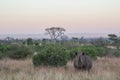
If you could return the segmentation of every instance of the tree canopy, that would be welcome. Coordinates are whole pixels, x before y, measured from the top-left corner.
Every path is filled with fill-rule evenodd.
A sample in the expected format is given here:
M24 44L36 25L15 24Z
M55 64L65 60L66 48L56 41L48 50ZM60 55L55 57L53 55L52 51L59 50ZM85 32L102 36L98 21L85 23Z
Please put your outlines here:
M65 30L64 28L58 27L50 27L52 28L48 28L44 29L46 30L48 35L50 36L51 40L54 40L55 41L64 34Z

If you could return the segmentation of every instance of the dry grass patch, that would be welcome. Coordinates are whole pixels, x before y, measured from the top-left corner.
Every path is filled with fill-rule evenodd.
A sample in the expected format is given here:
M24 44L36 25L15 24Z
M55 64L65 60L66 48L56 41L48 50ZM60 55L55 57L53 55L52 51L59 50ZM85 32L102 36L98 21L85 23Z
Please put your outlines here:
M0 80L120 80L120 66L119 61L120 63L120 58L101 58L97 60L93 63L93 67L90 73L89 73L86 71L76 71L73 66L73 62L70 62L66 65L68 66L63 67L59 67L55 68L51 67L46 67L42 66L37 68L34 67L31 60L30 59L24 60L12 60L8 59L0 60Z

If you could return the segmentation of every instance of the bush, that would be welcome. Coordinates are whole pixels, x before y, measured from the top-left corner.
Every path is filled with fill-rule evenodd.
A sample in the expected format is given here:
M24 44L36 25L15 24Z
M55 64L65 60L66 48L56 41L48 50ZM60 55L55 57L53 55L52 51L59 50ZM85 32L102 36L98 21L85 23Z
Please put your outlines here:
M97 57L98 51L97 52L96 47L92 46L83 46L79 48L78 47L78 51L84 52L88 55L92 57L94 59L98 58Z
M29 56L33 54L33 51L26 47L21 45L11 45L9 51L6 52L6 56L7 56L13 59L24 59Z
M92 57L94 59L98 58L97 57L98 52L96 48L97 47L91 46L82 46L80 47L74 48L69 50L70 59L72 60L75 56L75 52L84 52L88 55Z
M9 50L10 49L10 45L4 44L1 45L0 43L0 51L3 53Z
M27 45L33 45L33 41L32 38L29 38L25 41L27 41Z
M4 56L2 52L0 50L0 58L1 60Z
M35 52L39 52L43 49L44 49L45 46L33 46L32 48Z
M96 49L98 52L97 56L101 57L106 56L112 56L119 57L120 55L120 50L116 49L111 49L103 47L96 47Z
M109 49L109 54L106 55L109 56L120 57L120 50L118 49Z
M68 51L68 55L69 53L68 58L69 60L73 60L74 59L76 55L75 56L75 52L78 52L77 48L73 48L69 50Z
M98 52L97 56L101 57L106 56L109 52L108 53L109 49L108 48L102 47L96 47L96 49Z
M49 66L47 65L52 66L62 66L67 64L67 61L68 59L66 50L60 45L54 44L48 44L50 45L45 45L43 48L38 54L33 56L33 63L35 66L44 65Z
M114 56L116 57L120 57L120 50L115 50L113 53Z
M5 44L0 44L0 59L2 59L7 56L6 55L5 53L8 51L9 51L10 47L9 45Z

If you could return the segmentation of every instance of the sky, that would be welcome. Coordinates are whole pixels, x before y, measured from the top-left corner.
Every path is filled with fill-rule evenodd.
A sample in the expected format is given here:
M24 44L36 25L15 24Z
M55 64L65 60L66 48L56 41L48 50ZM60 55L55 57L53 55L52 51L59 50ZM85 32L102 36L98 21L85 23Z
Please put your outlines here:
M60 27L65 28L67 33L119 33L120 31L120 0L0 0L0 34L32 34L43 33L45 32L45 28L52 27Z

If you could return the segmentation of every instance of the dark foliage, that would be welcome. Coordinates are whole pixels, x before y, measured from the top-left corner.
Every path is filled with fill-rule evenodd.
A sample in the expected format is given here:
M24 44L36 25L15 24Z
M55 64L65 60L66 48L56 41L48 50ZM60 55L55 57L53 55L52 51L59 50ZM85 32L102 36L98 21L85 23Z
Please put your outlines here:
M68 60L67 55L68 55L66 51L62 46L54 44L49 44L51 45L46 45L43 47L42 48L42 49L37 55L33 56L33 64L36 66L42 65L46 65L49 66L47 65L52 66L63 66L67 64L67 58Z

